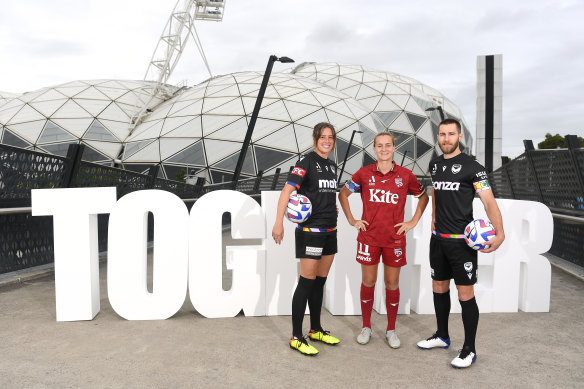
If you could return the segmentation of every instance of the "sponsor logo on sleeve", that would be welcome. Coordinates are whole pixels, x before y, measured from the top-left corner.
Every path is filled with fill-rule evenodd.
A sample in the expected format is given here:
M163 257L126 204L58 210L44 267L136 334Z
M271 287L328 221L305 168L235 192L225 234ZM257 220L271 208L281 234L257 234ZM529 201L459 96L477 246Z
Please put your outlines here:
M299 175L297 176L303 177L305 175L306 171L304 169L297 167L295 167L292 172L292 174Z

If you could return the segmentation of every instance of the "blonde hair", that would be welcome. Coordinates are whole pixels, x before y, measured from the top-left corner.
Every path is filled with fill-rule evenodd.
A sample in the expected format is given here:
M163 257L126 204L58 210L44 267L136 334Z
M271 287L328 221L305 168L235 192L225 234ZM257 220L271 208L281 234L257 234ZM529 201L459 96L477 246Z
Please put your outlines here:
M388 136L391 137L393 145L395 146L395 138L393 134L389 132L385 131L387 132L381 132L376 135L374 139L373 146L374 147L375 147L378 137L384 136Z

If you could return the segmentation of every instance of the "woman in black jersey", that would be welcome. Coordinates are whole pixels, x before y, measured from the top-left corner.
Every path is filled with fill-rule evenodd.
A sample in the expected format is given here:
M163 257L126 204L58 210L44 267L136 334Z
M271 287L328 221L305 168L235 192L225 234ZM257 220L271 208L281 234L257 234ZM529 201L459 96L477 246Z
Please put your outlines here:
M278 201L276 221L273 228L272 235L276 243L280 244L284 236L283 219L290 195L295 191L308 197L312 204L312 213L308 220L298 225L295 232L296 250L296 257L300 259L300 277L292 301L292 320L293 328L290 347L306 355L315 355L319 351L308 343L302 333L302 324L307 302L310 309L310 331L308 335L311 339L334 345L341 342L322 328L320 318L324 286L337 249L336 167L328 156L335 146L336 138L334 127L328 123L319 123L314 127L313 138L315 147L313 151L302 157L290 173Z

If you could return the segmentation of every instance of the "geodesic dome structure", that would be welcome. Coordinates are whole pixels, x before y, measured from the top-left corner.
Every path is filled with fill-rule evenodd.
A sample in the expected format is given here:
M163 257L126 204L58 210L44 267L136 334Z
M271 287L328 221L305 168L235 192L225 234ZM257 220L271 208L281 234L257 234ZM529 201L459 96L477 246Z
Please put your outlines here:
M0 138L2 143L23 148L39 150L53 154L64 156L71 143L82 143L86 145L84 156L85 160L101 163L110 164L118 157L122 147L122 143L129 133L131 119L147 100L155 83L139 81L109 80L95 80L91 81L75 81L14 96L0 106ZM150 102L149 107L153 108L168 97L158 95ZM177 88L169 87L171 91Z
M191 88L163 85L151 101L150 96L156 82L113 80L76 81L21 94L0 93L0 141L5 144L64 155L71 143L82 143L86 146L83 159L145 173L153 165L160 165L159 176L171 179L184 175L188 178L204 177L209 184L231 180L263 77L263 72L242 72L215 77ZM288 71L272 73L242 170L242 177L254 177L262 170L267 176L280 167L285 173L299 156L312 149L312 127L320 121L331 122L337 130L337 148L330 157L341 167L351 136L355 134L341 182L362 166L373 162L375 158L371 144L376 132L390 130L396 137L395 160L419 175L427 175L428 162L440 152L436 142L437 124L441 121L438 111L425 111L440 106L447 117L454 117L461 121L464 133L463 147L469 153L472 139L458 107L436 90L414 79L393 73L372 70L358 65L343 65L335 63L304 63ZM131 124L146 102L148 110L135 127Z
M411 169L416 175L427 175L428 165L433 156L441 153L436 141L438 126L441 120L438 110L425 111L429 108L442 107L445 117L458 119L461 123L464 134L461 148L470 154L473 139L466 126L462 113L456 105L438 91L412 78L394 73L374 70L358 65L346 65L335 63L319 63L307 62L299 65L290 71L292 74L316 80L340 91L352 97L364 106L380 120L396 137L396 152L393 159Z
M205 177L207 181L215 183L231 180L241 149L263 77L262 72L241 72L213 78L183 92L162 104L139 125L127 139L122 159L124 167L134 170L142 171L154 164L160 164L167 178L174 178L182 169L188 177ZM384 129L383 125L360 104L353 99L335 89L309 79L288 74L272 73L242 170L242 177L256 175L260 170L269 175L279 168L286 172L300 156L313 148L312 130L316 123L325 121L333 124L337 131L337 149L329 158L342 163L354 129L362 131L353 141L346 167L347 175L353 173L365 163L370 163L374 159L363 150L372 142L377 132Z

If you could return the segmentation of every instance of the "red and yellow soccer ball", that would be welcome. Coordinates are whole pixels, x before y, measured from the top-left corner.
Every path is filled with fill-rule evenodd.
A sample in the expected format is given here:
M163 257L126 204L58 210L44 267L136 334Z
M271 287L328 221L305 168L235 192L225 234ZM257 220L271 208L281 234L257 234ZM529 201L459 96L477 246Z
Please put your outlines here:
M286 216L291 222L298 223L302 223L310 217L312 209L312 205L310 201L306 196L294 193L290 196L286 212Z
M488 247L488 242L495 234L495 230L490 222L482 219L475 219L466 226L464 232L465 240L468 245L475 250L480 250L484 249Z

